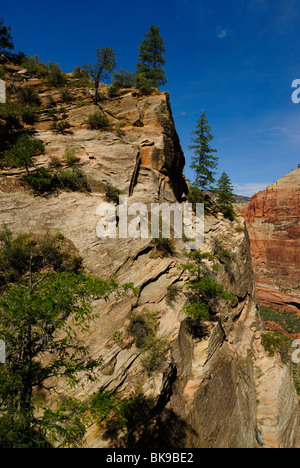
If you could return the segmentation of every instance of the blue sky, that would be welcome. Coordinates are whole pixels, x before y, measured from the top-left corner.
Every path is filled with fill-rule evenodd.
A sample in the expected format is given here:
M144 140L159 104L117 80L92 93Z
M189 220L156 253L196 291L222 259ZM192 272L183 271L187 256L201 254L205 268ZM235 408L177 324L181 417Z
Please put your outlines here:
M300 164L300 104L296 105L291 101L293 80L300 79L300 0L154 0L143 2L135 0L89 1L70 0L45 2L29 0L25 2L18 0L14 2L5 2L1 7L0 16L11 26L16 50L21 50L28 55L38 54L41 60L59 63L63 71L70 72L76 64L93 63L95 48L103 46L112 47L116 53L118 66L133 72L138 58L138 46L151 24L158 26L165 42L167 62L165 68L168 83L161 89L169 91L175 123L186 158L185 175L192 180L194 175L189 168L192 153L188 148L191 143L191 134L204 109L215 138L211 145L218 150L219 164L217 177L225 170L233 182L237 193L250 196L289 172Z

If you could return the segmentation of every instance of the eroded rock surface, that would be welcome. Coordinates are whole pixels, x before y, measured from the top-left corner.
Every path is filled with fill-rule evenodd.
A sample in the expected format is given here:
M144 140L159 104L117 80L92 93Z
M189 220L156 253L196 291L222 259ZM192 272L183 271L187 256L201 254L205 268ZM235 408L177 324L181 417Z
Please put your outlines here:
M250 238L255 280L257 287L257 297L260 303L270 306L290 307L295 310L300 310L300 295L299 291L300 279L300 228L299 223L300 211L300 170L299 168L286 175L270 186L264 191L260 192L253 197L245 213L245 217Z

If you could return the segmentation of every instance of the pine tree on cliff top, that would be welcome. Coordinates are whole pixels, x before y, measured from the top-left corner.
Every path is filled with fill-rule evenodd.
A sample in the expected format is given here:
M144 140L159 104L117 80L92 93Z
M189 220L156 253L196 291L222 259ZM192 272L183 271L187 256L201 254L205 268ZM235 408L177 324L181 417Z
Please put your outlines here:
M211 189L215 181L214 177L216 168L218 164L218 158L212 154L218 151L211 148L210 143L214 138L211 132L211 128L208 124L205 112L204 110L201 117L197 122L196 129L192 134L196 136L192 140L193 144L188 148L194 150L194 155L192 158L191 169L194 169L196 173L195 186L200 189L204 190Z
M139 88L139 83L143 83L148 82L148 85L157 88L161 85L164 85L167 81L163 68L162 68L166 62L165 58L162 56L165 51L164 42L160 35L160 28L153 25L151 25L149 32L145 34L145 39L140 43L139 50L140 53L136 69L135 79Z

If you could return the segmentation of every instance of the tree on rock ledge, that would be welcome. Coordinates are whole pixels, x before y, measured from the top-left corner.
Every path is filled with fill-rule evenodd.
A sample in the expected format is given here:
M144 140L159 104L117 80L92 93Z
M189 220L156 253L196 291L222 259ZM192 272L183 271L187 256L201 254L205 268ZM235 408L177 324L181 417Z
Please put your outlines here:
M100 81L109 79L110 74L116 67L116 56L112 48L105 47L101 47L101 49L97 48L96 51L96 57L97 59L96 64L85 65L84 64L82 68L89 74L92 79L94 83L95 91L94 103L97 105L98 101L98 93Z
M160 30L158 26L151 25L149 32L145 34L145 39L140 43L139 50L140 53L138 62L136 66L135 80L138 88L148 86L148 88L154 87L158 88L160 85L164 85L167 81L162 67L166 62L162 54L165 52L164 41L160 36Z

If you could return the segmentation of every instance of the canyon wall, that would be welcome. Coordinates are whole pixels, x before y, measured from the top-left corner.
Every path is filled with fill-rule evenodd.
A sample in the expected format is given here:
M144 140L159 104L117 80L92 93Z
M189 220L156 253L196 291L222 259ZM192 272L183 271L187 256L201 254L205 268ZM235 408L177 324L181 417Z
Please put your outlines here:
M299 222L300 216L300 169L298 168L283 177L263 191L255 195L252 199L244 214L250 238L254 272L258 300L262 305L284 308L289 308L296 311L300 309L300 226Z
M86 124L86 117L97 108L92 104L89 89L73 90L73 102L64 105L64 110L71 127L64 135L51 130L51 119L46 111L40 110L38 121L30 130L45 143L46 153L35 160L36 167L47 166L54 156L63 162L63 153L67 147L75 147L79 166L85 173L91 188L90 193L62 191L46 196L38 196L20 183L21 169L3 169L0 173L0 224L5 223L14 234L29 232L42 233L60 233L72 242L83 259L86 270L104 278L115 277L120 283L131 282L138 288L137 294L96 301L92 305L98 314L85 340L95 358L103 357L104 365L98 373L98 380L72 390L68 395L83 398L101 388L118 390L125 399L138 396L141 402L140 413L135 413L132 426L127 428L89 427L84 443L84 447L180 447L233 448L277 447L294 447L298 429L298 402L290 368L277 356L269 357L261 344L262 326L257 306L248 235L241 217L232 222L220 215L205 215L205 242L200 251L213 253L212 259L207 259L205 267L209 275L237 297L235 303L223 298L216 303L217 311L213 321L203 324L202 336L194 336L183 310L190 275L180 267L186 261L184 240L175 240L171 254L161 252L151 239L102 239L96 236L96 228L99 218L97 207L105 198L105 186L108 182L129 197L129 206L138 201L145 202L149 207L152 202L184 202L187 188L183 174L184 158L176 131L167 94L157 92L144 97L135 89L124 90L118 97L101 101L102 111L109 120L109 127L103 130L90 130ZM145 356L128 330L132 314L152 314L157 323L157 336L164 344L164 357L153 373L147 372L144 364ZM50 94L56 105L61 105L61 94L38 80L28 77L25 70L11 70L15 86L35 86L43 103ZM51 406L56 399L56 394L40 391L40 396ZM230 260L215 256L216 244L224 251L230 252ZM177 296L169 301L168 287L177 285Z

